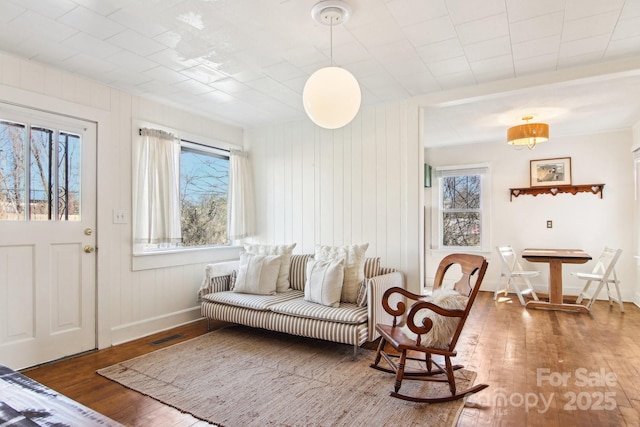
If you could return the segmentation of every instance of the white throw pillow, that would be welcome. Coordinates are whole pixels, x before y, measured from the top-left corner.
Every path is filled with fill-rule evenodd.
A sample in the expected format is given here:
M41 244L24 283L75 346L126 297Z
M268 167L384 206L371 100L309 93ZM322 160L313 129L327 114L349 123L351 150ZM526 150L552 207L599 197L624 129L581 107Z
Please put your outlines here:
M332 307L339 307L343 282L343 260L333 261L319 261L312 259L308 261L306 269L306 282L304 292L304 300Z
M427 333L421 335L421 345L427 347L431 347L444 349L447 348L460 321L460 317L449 317L440 315L429 309L422 309L417 312L414 318L414 323L418 326L422 326L423 319L428 318L432 320L433 324L432 329ZM430 295L420 300L430 302L440 307L450 310L464 310L468 301L468 297L463 295L452 289L448 289L438 288ZM416 339L417 335L410 330L407 325L401 327L402 332L408 337Z
M235 292L242 293L266 295L274 295L276 292L276 285L281 262L280 256L272 255L258 255L241 253L237 276L233 290Z
M365 254L369 244L365 244L338 246L328 246L316 245L314 258L319 261L326 260L337 261L343 258L344 262L344 281L341 296L341 302L357 303L360 284L365 277L364 272Z
M248 244L244 245L245 250L247 253L259 255L281 255L281 260L276 289L277 292L285 292L291 289L289 276L290 266L290 260L292 252L296 245L296 243L289 245L274 245Z

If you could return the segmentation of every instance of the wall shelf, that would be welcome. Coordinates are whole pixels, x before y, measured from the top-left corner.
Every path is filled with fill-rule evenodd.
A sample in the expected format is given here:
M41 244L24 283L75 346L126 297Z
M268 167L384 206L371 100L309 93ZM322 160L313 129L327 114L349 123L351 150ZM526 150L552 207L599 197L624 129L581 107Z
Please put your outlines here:
M522 195L531 195L535 197L540 194L550 194L554 196L560 193L569 193L574 195L581 192L588 192L597 195L599 194L601 199L603 196L603 189L606 184L584 184L582 185L569 185L541 187L510 188L510 202L515 197Z

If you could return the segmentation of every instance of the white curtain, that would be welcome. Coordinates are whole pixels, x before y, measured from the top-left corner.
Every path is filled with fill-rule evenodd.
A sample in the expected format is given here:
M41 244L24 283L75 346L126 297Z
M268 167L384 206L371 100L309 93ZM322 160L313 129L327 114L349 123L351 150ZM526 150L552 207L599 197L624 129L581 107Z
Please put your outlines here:
M255 219L255 209L253 183L249 159L247 153L239 150L230 150L229 190L228 199L229 237L232 241L243 239L250 236L254 233Z
M136 138L134 145L133 188L133 233L134 243L141 244L150 243L172 245L181 242L180 206L179 195L180 171L179 167L180 153L180 142L173 134L159 130L142 128L140 132L140 138Z

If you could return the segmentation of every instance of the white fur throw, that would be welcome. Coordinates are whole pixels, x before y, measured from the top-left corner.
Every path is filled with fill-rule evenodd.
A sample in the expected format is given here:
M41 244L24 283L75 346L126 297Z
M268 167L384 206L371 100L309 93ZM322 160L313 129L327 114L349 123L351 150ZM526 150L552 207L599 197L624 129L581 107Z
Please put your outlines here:
M439 348L447 348L459 323L460 318L443 316L428 309L422 309L415 314L414 323L418 326L422 326L422 322L424 318L428 318L432 320L433 324L432 329L427 333L421 335L421 346ZM429 302L448 310L464 310L469 298L452 289L448 289L438 288L430 295L420 300ZM402 332L409 338L416 339L417 335L410 330L407 325L401 327Z

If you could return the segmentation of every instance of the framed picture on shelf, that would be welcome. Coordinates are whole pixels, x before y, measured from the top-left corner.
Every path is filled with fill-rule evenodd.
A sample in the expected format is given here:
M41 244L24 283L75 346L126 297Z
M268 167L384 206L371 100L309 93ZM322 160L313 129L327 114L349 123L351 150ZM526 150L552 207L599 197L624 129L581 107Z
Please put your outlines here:
M569 185L572 185L571 174L571 157L564 157L562 158L556 158L533 160L530 161L530 187L543 187Z

